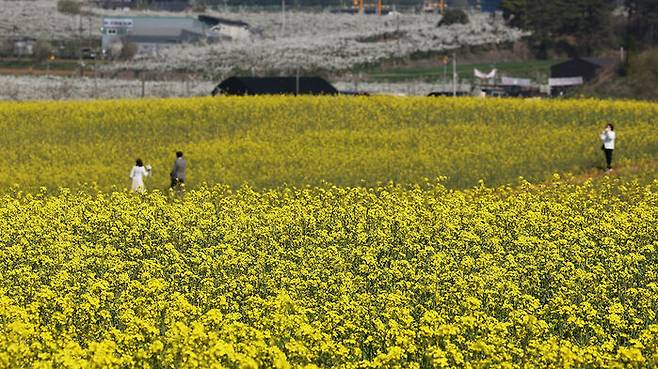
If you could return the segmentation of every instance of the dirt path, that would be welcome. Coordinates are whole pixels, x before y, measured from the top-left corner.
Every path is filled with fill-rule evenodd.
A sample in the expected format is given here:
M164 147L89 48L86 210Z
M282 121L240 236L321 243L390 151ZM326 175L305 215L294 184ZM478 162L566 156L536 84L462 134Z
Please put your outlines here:
M49 69L51 70L44 69L22 68L0 68L0 74L5 75L13 75L20 76L24 75L35 76L44 76L48 75L57 76L62 76L66 77L79 76L79 72L75 70Z
M646 159L642 160L625 161L617 164L613 163L613 170L610 172L606 172L604 168L594 168L578 174L573 175L572 180L577 183L582 183L590 179L595 180L608 176L629 177L642 175L649 176L653 175L655 179L658 178L658 159Z

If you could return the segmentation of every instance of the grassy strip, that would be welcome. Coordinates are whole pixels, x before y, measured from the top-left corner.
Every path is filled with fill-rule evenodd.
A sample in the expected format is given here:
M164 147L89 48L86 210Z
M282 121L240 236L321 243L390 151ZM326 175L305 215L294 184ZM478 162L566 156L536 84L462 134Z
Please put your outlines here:
M458 64L457 69L457 73L460 79L467 78L472 78L474 68L487 72L494 68L498 69L500 75L505 75L523 78L534 78L541 82L548 77L550 70L550 66L558 62L550 60L532 60L534 61L520 62L482 63L474 64ZM374 80L391 81L399 81L413 79L424 79L451 78L452 72L452 65L442 65L440 61L436 61L439 66L426 68L399 68L378 72L371 72L366 75Z

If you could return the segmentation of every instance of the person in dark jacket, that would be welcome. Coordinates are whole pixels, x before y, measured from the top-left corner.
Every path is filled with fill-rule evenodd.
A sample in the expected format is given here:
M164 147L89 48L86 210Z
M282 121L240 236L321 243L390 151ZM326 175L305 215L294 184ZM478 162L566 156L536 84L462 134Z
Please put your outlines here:
M171 188L178 188L180 192L181 185L186 181L186 161L183 157L183 152L179 151L176 154L176 159L172 170L170 174L171 176Z

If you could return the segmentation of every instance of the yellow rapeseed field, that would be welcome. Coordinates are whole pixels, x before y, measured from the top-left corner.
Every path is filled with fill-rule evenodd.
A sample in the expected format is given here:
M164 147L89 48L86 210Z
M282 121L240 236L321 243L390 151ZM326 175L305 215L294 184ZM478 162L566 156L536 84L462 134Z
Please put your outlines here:
M77 102L0 103L0 258L0 368L246 368L356 368L658 368L658 180L655 165L658 149L658 104L627 101L569 100L553 101L408 98L226 98ZM614 176L586 180L604 164L597 133L610 122L618 131ZM188 190L182 194L165 191L175 150L183 150L188 160ZM128 173L137 156L155 167L144 194L129 193ZM552 173L574 172L576 178Z
M607 179L575 185L559 180L540 185L450 190L439 184L419 186L281 188L264 191L218 187L194 189L181 198L173 199L156 191L141 196L128 193L9 193L0 198L0 368L606 368L654 368L658 360L658 181L643 186L634 181Z
M175 150L184 150L189 165L188 182L189 187L219 183L237 186L247 183L257 188L270 188L282 185L320 185L324 181L338 185L376 185L380 183L421 183L424 178L448 177L445 184L450 187L475 186L480 179L491 185L514 183L519 175L531 180L545 180L556 172L578 172L604 165L598 135L606 123L616 124L618 134L615 162L619 164L634 160L658 157L658 103L584 100L540 101L529 100L367 97L222 97L213 98L76 102L52 102L0 103L0 168L0 188L18 184L24 189L68 187L79 188L85 183L95 183L103 190L129 187L128 174L137 156L154 166L154 176L145 184L150 188L166 188Z

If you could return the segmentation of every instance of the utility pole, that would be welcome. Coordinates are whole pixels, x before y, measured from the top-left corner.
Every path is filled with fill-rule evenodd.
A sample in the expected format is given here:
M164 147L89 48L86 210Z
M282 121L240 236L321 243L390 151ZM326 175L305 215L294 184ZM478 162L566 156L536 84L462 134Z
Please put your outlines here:
M87 45L91 48L92 48L91 40L92 36L92 29L91 10L92 6L91 1L89 1L88 6L88 11L86 12L88 24L88 41Z
M625 51L623 46L621 46L620 49L620 61L621 63L625 63L626 58Z
M456 97L457 93L457 87L456 82L457 78L456 65L456 53L453 52L452 65L453 63L453 97Z
M447 66L449 62L449 60L447 56L444 56L442 62L442 63L444 67L443 74L443 78L442 83L445 85L447 82Z
M296 73L296 90L295 88L296 93L295 94L296 96L299 95L300 89L300 73L299 66L297 66Z
M98 98L98 73L96 59L94 62L94 83L93 98L96 99Z
M396 32L397 36L395 37L399 37L400 27L399 13L394 7L394 10L396 14Z
M286 26L285 7L285 0L282 0L281 2L282 20L282 36L285 32Z
M82 48L83 45L82 38L83 31L82 26L82 10L81 10L78 15L78 54L80 73L80 77L84 76L84 69L83 65Z
M188 74L186 77L185 81L186 89L186 97L189 97L190 95L190 86L191 76Z
M401 40L400 31L400 22L399 17L400 15L397 11L396 13L396 30L397 50L397 55L398 57L401 55L401 51L400 38Z

